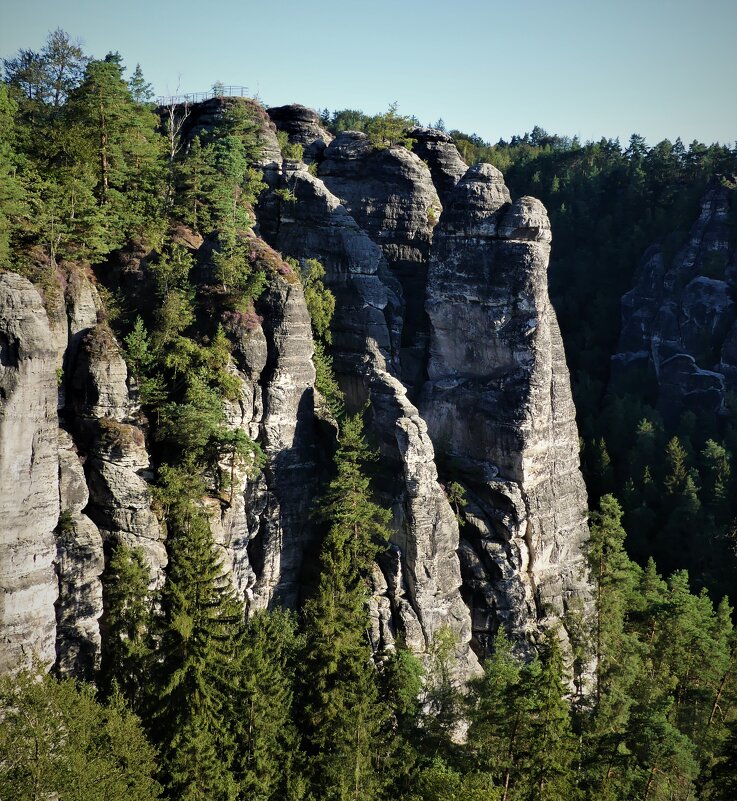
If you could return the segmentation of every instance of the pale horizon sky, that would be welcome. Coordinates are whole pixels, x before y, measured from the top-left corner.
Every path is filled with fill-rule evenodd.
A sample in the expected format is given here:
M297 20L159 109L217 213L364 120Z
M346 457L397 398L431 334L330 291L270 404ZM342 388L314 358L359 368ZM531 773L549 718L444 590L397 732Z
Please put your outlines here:
M110 51L119 51L131 72L138 61L157 95L204 91L217 82L246 86L268 106L297 102L315 108L354 108L377 114L397 100L400 113L417 116L424 125L443 117L447 128L476 134L491 142L529 131L537 124L552 133L590 139L619 137L623 145L635 131L652 145L664 138L735 144L737 133L737 6L736 0L587 0L528 0L524 3L420 0L310 3L282 0L202 3L191 0L65 0L0 0L0 57L12 57L20 47L40 50L48 32L59 26L82 41L86 54L100 58Z

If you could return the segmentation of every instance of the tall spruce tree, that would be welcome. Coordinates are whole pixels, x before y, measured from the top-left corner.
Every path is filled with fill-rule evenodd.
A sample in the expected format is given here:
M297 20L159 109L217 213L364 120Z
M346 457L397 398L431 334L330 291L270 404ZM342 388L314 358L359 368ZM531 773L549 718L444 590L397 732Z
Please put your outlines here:
M522 692L529 695L532 700L520 786L522 797L535 801L569 801L574 793L575 782L573 766L577 753L577 743L572 728L570 704L565 697L566 689L563 680L563 657L557 632L551 631L546 634L545 651L539 668L527 671L523 679Z
M247 623L239 656L241 666L239 676L240 693L231 724L236 748L233 767L241 797L250 801L290 801L302 798L304 791L298 733L293 720L292 707L297 652L299 645L294 614L280 610L258 612Z
M149 591L150 573L142 548L132 549L120 541L113 545L111 556L102 579L103 587L104 615L102 621L103 636L99 687L105 696L111 696L116 686L129 705L140 714L144 708L153 661L152 623L153 619L153 600Z
M301 716L314 796L327 801L373 801L388 778L383 772L391 745L388 735L389 709L380 701L378 676L368 636L367 579L375 556L388 537L389 514L372 501L369 482L364 469L372 455L364 441L360 416L345 419L341 432L340 446L336 456L337 472L319 505L319 514L329 525L321 556L322 570L316 594L305 604L305 645L302 661L304 669L301 693Z
M169 570L163 593L160 654L161 664L153 723L153 732L163 757L163 778L171 797L193 801L232 801L238 789L231 768L234 748L229 723L240 693L238 656L241 641L243 612L215 551L207 517L194 501L185 495L173 500L168 515Z
M484 676L472 682L470 699L468 743L474 765L486 771L501 789L501 800L506 801L515 797L515 789L520 777L520 770L532 706L532 695L522 691L522 665L512 652L512 645L500 627L494 639L492 652L484 664Z
M627 730L632 702L631 690L642 669L642 648L634 635L627 631L626 618L634 603L641 571L627 556L624 550L625 532L621 525L622 510L614 496L606 495L600 500L600 511L592 515L591 536L588 554L593 576L596 580L597 602L593 642L596 665L593 709L587 719L584 734L584 750L585 782L601 801L618 798L627 792L632 780L630 754L621 746Z

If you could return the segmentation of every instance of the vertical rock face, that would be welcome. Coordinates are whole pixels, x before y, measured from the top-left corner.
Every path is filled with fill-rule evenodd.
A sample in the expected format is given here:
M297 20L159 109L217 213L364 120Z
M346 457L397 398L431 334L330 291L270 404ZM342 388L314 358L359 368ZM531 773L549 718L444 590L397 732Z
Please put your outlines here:
M59 429L59 487L61 518L57 533L57 547L56 566L59 583L59 598L57 602L56 670L63 675L74 675L91 680L99 664L101 643L99 623L103 610L101 575L104 568L103 540L97 527L82 511L87 506L89 495L83 468L70 436L65 430Z
M699 216L692 228L686 241L669 263L660 244L646 250L636 275L634 286L622 299L622 326L618 348L612 363L613 378L654 376L657 392L657 404L666 420L673 422L685 411L714 415L723 412L727 391L737 388L737 354L733 343L737 340L737 309L734 300L737 283L737 252L730 248L729 235L730 197L736 190L715 180L708 188L702 200Z
M390 646L399 626L408 644L420 652L426 650L438 630L449 626L457 637L458 673L465 676L477 669L477 660L469 649L470 619L459 592L458 531L456 519L437 481L433 449L425 425L396 376L396 333L390 329L399 303L396 283L390 276L381 250L319 179L300 169L285 173L284 179L298 199L278 221L263 221L261 226L274 232L276 247L297 258L318 258L326 268L326 279L337 299L333 330L334 366L351 408L358 409L370 398L370 433L378 440L382 458L381 492L394 511L394 547L375 576L375 635Z
M404 306L402 322L401 355L402 378L412 391L416 389L424 378L424 360L427 342L427 322L424 305L427 263L434 226L439 218L442 208L428 168L417 155L399 146L382 149L373 149L365 133L343 132L327 148L318 174L329 191L337 197L357 223L381 249L392 271L401 284Z
M317 470L315 458L314 405L313 389L315 374L311 359L313 351L311 326L301 286L293 275L292 283L276 276L258 306L264 318L264 330L267 346L267 359L259 381L263 394L263 416L260 423L260 441L268 459L264 477L267 489L261 509L253 515L258 527L248 548L250 560L257 577L252 599L257 607L277 605L296 607L299 593L299 579L304 553L313 543L313 529L310 514L317 487Z
M318 114L313 110L297 104L266 109L268 115L279 131L287 133L290 143L302 145L304 152L304 160L307 164L321 160L324 151L328 144L333 140L333 136L322 126L322 122Z
M54 605L58 589L53 563L56 552L54 532L59 516L59 488L57 460L56 383L56 352L47 317L38 293L29 282L16 274L0 274L0 474L2 478L0 485L0 674L28 666L34 656L47 666L54 662L55 620Z
M117 344L107 324L101 323L87 333L81 341L73 370L70 387L75 436L86 453L85 471L89 489L89 503L85 511L100 530L103 540L119 540L131 547L143 547L155 583L161 583L167 559L162 530L151 507L151 465L143 433L131 417L133 410L127 383L127 367Z
M519 638L534 638L540 620L547 616L562 617L572 597L587 599L587 577L581 546L586 536L586 495L579 469L575 413L558 325L546 291L550 228L545 208L527 196L512 203L500 173L490 164L471 167L454 191L436 233L429 268L426 306L431 326L428 379L419 407L444 464L444 475L465 485L469 497L461 556L476 638L481 648L501 620Z
M461 157L451 137L444 132L436 129L420 127L409 130L409 135L414 141L412 151L427 163L441 202L445 206L458 182L469 168Z

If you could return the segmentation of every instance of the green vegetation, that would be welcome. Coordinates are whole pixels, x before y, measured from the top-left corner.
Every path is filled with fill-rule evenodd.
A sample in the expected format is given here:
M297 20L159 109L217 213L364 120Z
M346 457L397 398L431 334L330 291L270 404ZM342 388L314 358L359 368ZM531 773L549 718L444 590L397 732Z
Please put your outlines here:
M652 377L644 374L616 384L610 384L610 356L615 352L619 335L621 296L632 287L634 273L646 248L659 241L667 263L673 257L694 223L705 187L713 175L737 173L737 152L726 145L662 141L650 147L635 133L624 148L617 140L581 141L549 134L537 126L531 133L492 145L458 131L450 132L466 162L488 161L502 170L513 197L528 194L540 198L549 211L553 233L549 291L559 319L571 373L579 430L583 441L582 464L593 506L603 494L613 492L624 506L629 552L642 566L652 555L667 573L687 566L697 587L707 587L715 598L734 589L737 571L733 532L736 512L737 486L730 466L737 451L737 419L734 407L722 420L685 414L680 421L665 423L656 409L657 400ZM704 267L715 274L724 268L712 260Z
M153 801L161 797L161 786L152 778L155 771L155 751L147 741L138 718L125 708L119 696L113 696L107 706L97 703L92 686L79 686L72 680L57 681L53 677L24 672L14 677L3 677L0 681L0 797L17 801L37 801L53 797L74 799L78 801Z
M322 113L322 121L331 132L336 134L349 129L366 133L373 147L377 149L382 149L397 145L411 148L413 141L406 132L420 122L415 118L398 114L398 104L395 102L390 104L386 113L369 116L360 111L352 110L335 111L331 114L326 109Z
M143 551L107 541L101 662L94 687L25 673L0 681L0 798L225 801L448 801L460 798L490 801L727 801L737 787L737 645L728 601L715 604L704 588L728 583L713 565L733 563L728 536L735 518L734 416L715 427L687 416L668 429L641 392L605 392L619 298L646 243L686 220L709 173L733 166L734 154L725 148L661 143L650 149L636 136L624 151L614 142L580 144L541 132L493 146L453 132L467 160L488 159L504 169L514 192L543 196L556 230L553 285L573 369L589 487L600 503L592 518L588 558L598 589L590 621L582 616L579 649L594 656L594 676L585 676L583 658L566 665L559 631L549 630L534 650L498 632L482 675L464 689L453 674L457 643L449 629L436 630L422 661L399 641L386 653L372 640L369 609L375 560L388 546L390 512L378 504L369 477L375 455L366 443L361 416L347 416L329 353L335 301L318 260L288 263L253 236L253 208L263 184L252 166L260 155L258 109L253 102L225 98L222 122L183 140L185 108L157 117L141 67L126 82L119 54L90 60L63 30L53 32L40 52L24 51L5 61L5 82L0 85L0 260L35 281L49 300L67 278L89 268L120 308L89 335L88 345L103 351L123 346L155 467L154 504L166 534L169 561L164 576L152 576ZM262 293L280 282L302 285L315 341L316 390L337 425L333 470L314 507L321 535L319 570L299 613L243 608L213 535L212 520L231 512L239 487L267 465L261 445L227 421L242 397L234 356L261 323ZM352 110L323 115L331 130L362 129L376 148L410 144L405 132L416 120L400 116L395 105L373 118ZM143 429L107 418L98 424L99 441L111 449L143 444ZM445 490L457 517L467 501L462 486L452 481ZM128 298L118 284L120 261L140 282ZM59 517L59 532L72 537L75 519L67 509ZM281 138L284 158L301 158L301 151ZM677 554L685 554L695 575L679 571ZM652 554L662 556L668 578L659 575Z

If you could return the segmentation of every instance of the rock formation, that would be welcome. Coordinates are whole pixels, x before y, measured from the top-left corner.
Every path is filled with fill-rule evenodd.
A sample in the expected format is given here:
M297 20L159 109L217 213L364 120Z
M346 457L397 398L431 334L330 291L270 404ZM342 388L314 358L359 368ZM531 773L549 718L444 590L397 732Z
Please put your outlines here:
M397 146L381 149L373 148L365 134L356 132L343 132L326 149L318 174L329 191L338 198L358 224L380 248L389 266L401 285L404 308L402 313L400 354L402 378L413 394L424 378L424 364L427 342L427 322L424 305L427 265L433 229L439 219L442 208L428 168L418 156L404 148Z
M412 147L413 152L417 155L427 164L440 199L443 205L447 203L455 187L468 168L459 153L450 136L444 132L436 129L419 127L415 127L408 132L414 143Z
M458 532L456 519L437 481L433 450L425 423L407 397L407 391L397 377L397 332L390 329L399 307L399 287L389 272L381 250L322 182L301 168L285 172L284 180L298 200L276 223L264 221L262 228L275 232L275 245L285 253L300 259L317 258L326 267L326 281L337 297L332 350L336 372L346 392L349 407L356 411L369 399L370 434L378 440L382 458L381 492L394 511L394 547L376 575L376 636L389 647L397 633L396 620L408 645L423 653L429 647L437 631L448 626L458 639L459 672L465 675L476 669L477 661L468 648L470 621L459 592L460 576L457 554Z
M730 196L735 190L716 179L707 189L702 200L699 216L684 243L670 260L661 244L652 245L645 253L636 274L633 288L622 297L622 326L617 353L612 358L613 381L655 379L657 406L668 422L675 422L684 411L713 415L723 412L727 393L737 388L737 355L734 344L737 339L737 311L734 300L737 283L737 252L730 248L729 232Z
M334 444L335 424L315 401L312 332L301 283L282 255L321 261L337 301L330 353L350 411L367 408L367 434L382 455L376 490L393 515L391 547L377 561L371 605L374 643L390 649L399 634L416 652L427 652L440 631L450 628L456 639L456 679L473 675L491 634L503 623L523 650L536 640L539 627L590 601L581 546L585 534L585 494L578 468L577 439L564 354L545 279L551 234L545 209L531 197L512 202L500 173L487 164L466 169L448 136L430 129L414 129L415 153L401 147L374 149L365 135L350 131L331 139L314 112L299 105L256 111L265 148L259 162L269 188L262 196L249 246L270 277L254 310L224 321L234 348L228 370L238 379L239 397L226 403L226 421L259 443L267 457L263 470L235 468L228 490L211 488L203 500L236 589L249 607L298 606L319 548L310 511ZM99 661L104 549L115 540L144 549L154 587L162 583L166 564L165 533L152 507L153 468L135 387L90 275L79 264L58 268L65 290L45 298L50 320L34 287L15 274L0 274L0 453L5 475L0 526L0 581L2 585L0 672L17 668L33 651L63 674L92 675ZM106 273L147 313L153 309L143 245L133 243L110 260ZM229 107L247 100L215 98L176 110L185 140L219 125ZM195 280L211 284L213 242L182 230L175 236L196 258ZM317 163L317 177L301 162L281 160L276 128L304 147L305 160ZM462 484L468 500L462 510L451 483Z
M28 665L35 658L48 667L55 661L55 602L59 592L53 565L56 554L55 530L59 517L59 484L57 450L57 420L56 351L47 316L39 294L29 281L13 273L1 273L0 278L0 468L2 479L0 486L0 674Z
M290 143L302 145L304 153L303 157L306 164L321 161L326 147L333 140L333 136L323 127L321 119L316 112L298 104L268 108L267 113L278 130L283 131L288 135Z
M587 603L587 572L581 548L587 535L585 487L579 470L577 429L561 337L547 291L547 269L551 236L547 213L539 201L524 196L512 204L501 174L493 166L483 164L470 168L452 193L435 234L429 266L426 307L431 324L428 381L424 386L419 407L440 458L443 479L462 483L469 499L460 551L464 577L464 594L472 610L475 637L482 648L500 621L519 637L533 639L541 619L564 617L574 599Z

